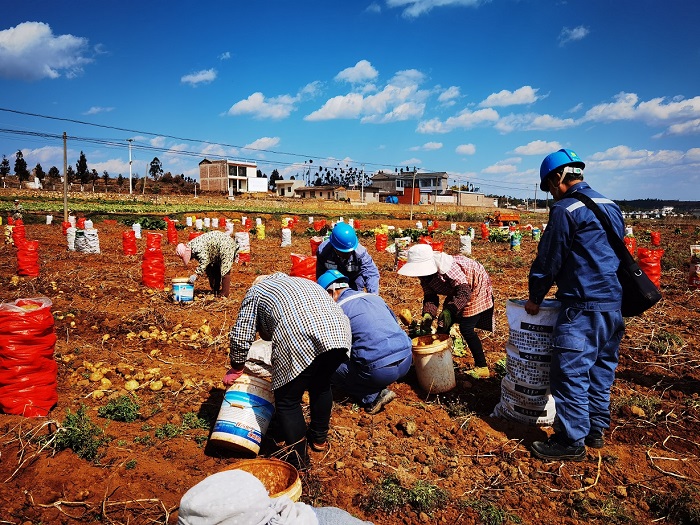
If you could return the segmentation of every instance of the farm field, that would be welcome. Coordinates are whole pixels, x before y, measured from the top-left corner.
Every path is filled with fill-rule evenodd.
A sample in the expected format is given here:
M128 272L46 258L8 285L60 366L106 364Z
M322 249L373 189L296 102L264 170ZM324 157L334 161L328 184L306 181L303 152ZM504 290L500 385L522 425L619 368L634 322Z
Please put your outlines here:
M162 230L166 290L155 290L141 285L141 264L147 233L138 242L138 255L122 255L122 233L128 226L96 219L101 254L70 252L60 224L26 224L26 238L39 241L40 276L17 277L16 248L5 244L0 251L0 302L45 296L51 300L56 334L55 355L58 366L58 403L47 417L30 418L0 413L0 523L24 524L175 524L180 496L205 476L231 467L245 456L212 446L206 438L220 408L224 390L221 379L227 368L228 335L244 293L257 275L291 269L291 253L312 255L305 215L293 229L292 246L281 248L281 216L265 216L266 239L251 238L251 263L234 265L230 298L214 298L204 277L197 280L193 303L174 303L169 286L172 278L192 274L194 262L186 271ZM603 450L589 449L585 462L544 462L531 457L528 446L552 430L499 419L491 415L500 398L500 375L476 382L466 372L474 365L469 353L454 357L458 387L445 394L427 396L420 388L414 372L392 387L399 397L373 417L337 394L331 422L330 449L325 455L314 455L311 470L302 473L302 501L318 506L333 505L378 525L423 523L572 525L583 524L700 523L700 291L687 286L690 245L700 244L700 222L631 221L639 247L650 247L650 230L661 232L663 301L639 318L629 318L612 395L613 419ZM524 233L520 251L511 251L508 243L481 240L478 222L459 222L458 227L476 227L471 255L489 270L496 295L496 332L481 334L490 368L501 372L508 332L505 301L527 297L527 274L538 243ZM376 250L372 229L386 223L397 228L415 228L415 221L365 215L361 219L361 242L368 248L381 272L381 295L396 313L405 308L419 316L422 296L418 280L396 275L393 254ZM451 255L459 251L459 238L442 219L434 236ZM87 430L64 449L55 437L78 422ZM132 421L114 420L115 406L134 416ZM273 443L264 441L261 456L275 456ZM240 220L239 211L208 214ZM137 390L124 390L129 378L139 381ZM185 242L192 227L179 230L179 242ZM182 213L170 216L185 223Z

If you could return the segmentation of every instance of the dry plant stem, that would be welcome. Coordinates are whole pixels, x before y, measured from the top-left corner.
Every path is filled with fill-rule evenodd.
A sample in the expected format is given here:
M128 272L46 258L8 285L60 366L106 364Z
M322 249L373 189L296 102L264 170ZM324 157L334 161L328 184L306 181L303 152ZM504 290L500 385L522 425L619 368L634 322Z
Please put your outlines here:
M601 474L602 456L600 452L598 452L598 460L596 477L593 483L590 485L585 486L578 489L570 490L562 490L551 488L552 492L560 492L573 493L584 492L597 485L600 479Z

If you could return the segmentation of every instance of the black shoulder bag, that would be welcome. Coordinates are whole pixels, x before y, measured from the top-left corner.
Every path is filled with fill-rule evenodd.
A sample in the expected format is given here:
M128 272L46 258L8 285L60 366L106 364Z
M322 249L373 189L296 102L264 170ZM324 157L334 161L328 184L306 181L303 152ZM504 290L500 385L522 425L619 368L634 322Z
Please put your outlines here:
M619 236L615 233L609 218L591 198L580 192L575 192L570 196L579 200L592 211L600 222L608 237L611 246L620 260L620 265L617 271L617 276L622 288L622 305L621 310L624 317L638 316L656 304L662 297L660 291L639 266L630 253Z

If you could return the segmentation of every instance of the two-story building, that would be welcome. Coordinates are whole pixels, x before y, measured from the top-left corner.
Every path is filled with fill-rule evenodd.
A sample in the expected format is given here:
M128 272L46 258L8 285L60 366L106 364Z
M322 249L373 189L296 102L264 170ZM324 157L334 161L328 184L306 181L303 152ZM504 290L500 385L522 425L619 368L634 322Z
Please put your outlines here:
M257 177L257 164L253 162L224 160L210 160L206 158L199 163L200 175L200 190L227 193L230 197L237 193L267 192L268 178Z

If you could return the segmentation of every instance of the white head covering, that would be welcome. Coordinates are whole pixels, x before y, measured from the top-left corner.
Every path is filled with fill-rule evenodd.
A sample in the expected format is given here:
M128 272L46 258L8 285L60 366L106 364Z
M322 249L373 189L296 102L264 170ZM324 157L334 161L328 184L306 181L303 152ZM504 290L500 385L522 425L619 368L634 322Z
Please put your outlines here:
M187 244L179 243L176 248L176 254L182 259L185 266L187 265L191 258L191 249Z
M448 272L452 265L454 261L454 257L443 252L433 252L433 257L437 268L439 273L444 274Z
M407 252L407 262L398 270L398 274L407 276L418 277L430 275L437 273L438 268L434 259L432 247L427 244L418 244L409 248Z
M240 470L233 469L211 475L189 489L181 499L178 518L178 525L318 525L318 520L313 508L303 503L295 503L286 496L272 499L260 480L250 473Z

